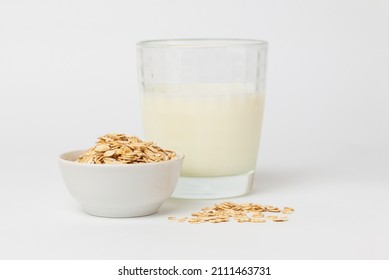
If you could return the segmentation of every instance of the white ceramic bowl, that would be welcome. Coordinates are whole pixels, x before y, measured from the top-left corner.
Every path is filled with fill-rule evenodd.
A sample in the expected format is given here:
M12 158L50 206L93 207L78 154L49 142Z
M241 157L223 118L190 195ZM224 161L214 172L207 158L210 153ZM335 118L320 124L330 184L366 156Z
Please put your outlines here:
M177 158L172 160L155 163L129 164L90 164L74 162L83 151L72 151L61 155L58 160L62 175L68 190L73 197L80 202L86 212L92 215L107 217L132 217L148 215L152 214L158 211L163 202L171 196L177 184L179 177L184 155L177 153Z

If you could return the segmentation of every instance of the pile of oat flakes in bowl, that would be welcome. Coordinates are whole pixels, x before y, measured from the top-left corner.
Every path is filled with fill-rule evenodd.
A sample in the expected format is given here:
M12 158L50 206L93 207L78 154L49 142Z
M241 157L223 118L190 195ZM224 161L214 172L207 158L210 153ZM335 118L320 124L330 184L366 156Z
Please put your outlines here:
M77 159L77 162L95 164L129 164L148 163L159 162L169 160L176 158L175 152L161 148L152 142L145 142L134 136L130 136L123 134L107 134L98 138L96 145L90 148Z

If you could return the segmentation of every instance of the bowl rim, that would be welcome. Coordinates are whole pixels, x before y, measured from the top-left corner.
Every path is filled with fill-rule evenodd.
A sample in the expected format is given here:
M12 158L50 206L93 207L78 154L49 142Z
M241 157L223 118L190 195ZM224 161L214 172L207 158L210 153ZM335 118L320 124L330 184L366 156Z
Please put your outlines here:
M59 155L57 159L59 163L66 164L75 166L79 166L81 168L143 168L149 166L154 166L159 165L170 164L177 161L182 161L185 157L186 156L182 153L174 151L176 155L176 158L174 159L164 161L147 163L131 164L96 164L82 163L67 159L63 158L66 156L70 154L81 154L81 153L86 151L88 149L81 149L79 150L74 150L63 153Z

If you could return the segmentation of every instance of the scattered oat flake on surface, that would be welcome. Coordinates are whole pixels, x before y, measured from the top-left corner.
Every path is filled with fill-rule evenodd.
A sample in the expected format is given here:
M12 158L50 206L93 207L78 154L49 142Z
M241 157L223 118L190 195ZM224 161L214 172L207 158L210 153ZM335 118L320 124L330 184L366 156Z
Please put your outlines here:
M278 217L275 219L272 220L275 222L284 222L288 221L288 218L283 216L284 217Z
M277 216L269 215L271 216L267 216L266 218L272 220L279 218Z
M186 217L184 218L177 219L177 220L179 223L187 221L187 218Z
M232 220L238 223L265 223L267 219L277 222L284 222L289 220L285 215L281 217L274 215L269 215L265 217L265 213L274 213L285 212L290 213L294 211L294 209L289 207L284 207L282 211L277 207L268 205L264 206L259 204L251 203L246 203L240 204L226 201L209 207L203 207L200 211L191 213L191 218L184 217L186 218L177 219L178 222L199 223L224 223Z
M264 219L252 219L251 222L254 223L264 223L267 221Z
M266 206L267 211L270 212L274 212L277 213L282 211L277 207L271 206L270 206Z
M264 216L264 214L262 213L256 213L252 215L252 218L263 218Z
M283 212L290 213L294 212L294 209L290 207L284 207L283 210Z

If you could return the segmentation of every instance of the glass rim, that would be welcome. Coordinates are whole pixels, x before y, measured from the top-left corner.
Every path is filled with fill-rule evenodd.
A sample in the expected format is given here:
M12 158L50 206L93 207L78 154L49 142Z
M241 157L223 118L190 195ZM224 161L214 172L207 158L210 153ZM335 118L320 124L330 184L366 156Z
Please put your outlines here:
M189 39L164 39L146 40L138 42L137 45L138 48L150 47L151 48L200 48L223 47L240 47L251 46L253 45L266 47L268 43L264 40L248 39L243 39L221 38L191 38Z

